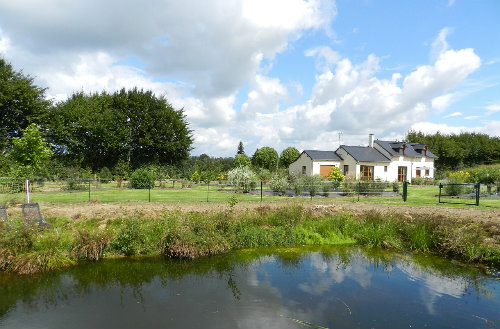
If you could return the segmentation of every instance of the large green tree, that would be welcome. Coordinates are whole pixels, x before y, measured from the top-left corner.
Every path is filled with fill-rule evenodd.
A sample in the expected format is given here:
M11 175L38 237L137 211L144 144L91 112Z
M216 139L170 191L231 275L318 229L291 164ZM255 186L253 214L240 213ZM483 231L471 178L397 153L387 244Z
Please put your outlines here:
M167 101L164 97L158 97L150 91L145 91L135 88L131 90L122 90L112 94L104 93L87 95L83 93L75 93L66 101L57 104L51 114L50 126L52 142L56 145L55 150L57 156L76 166L89 167L95 170L104 167L112 168L121 161L129 164L131 169L150 164L176 164L188 158L192 143L192 133L188 126L182 109L176 110Z
M284 168L288 168L290 164L296 160L300 156L300 152L294 147L288 147L282 151L280 155L279 162L280 167Z
M13 138L21 136L23 130L27 128L30 123L40 123L39 118L44 115L52 103L45 99L45 89L34 85L34 78L24 74L22 71L16 71L11 64L0 58L0 155L3 155L11 147Z
M256 150L251 160L253 165L258 168L262 168L273 171L277 169L278 161L278 153L274 148L266 146Z

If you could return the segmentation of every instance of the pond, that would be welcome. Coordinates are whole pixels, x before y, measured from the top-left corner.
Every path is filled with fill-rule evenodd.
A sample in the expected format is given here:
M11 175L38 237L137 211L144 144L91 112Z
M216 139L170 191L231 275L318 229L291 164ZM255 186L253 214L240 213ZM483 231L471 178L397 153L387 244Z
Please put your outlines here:
M477 269L432 256L405 254L354 247L330 247L326 248L293 248L273 250L242 250L223 255L191 261L156 259L111 259L81 265L58 272L23 278L0 273L0 328L260 328L498 328L500 324L500 283L498 274L485 274Z

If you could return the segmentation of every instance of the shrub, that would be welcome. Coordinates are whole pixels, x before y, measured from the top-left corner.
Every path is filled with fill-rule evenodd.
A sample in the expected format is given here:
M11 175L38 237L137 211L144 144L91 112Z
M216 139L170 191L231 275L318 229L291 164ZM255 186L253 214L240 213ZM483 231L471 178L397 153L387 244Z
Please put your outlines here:
M280 174L274 174L270 181L270 185L274 192L279 193L282 195L286 195L286 194L288 187L288 180L286 176L278 175Z
M77 230L77 234L74 240L73 245L71 252L73 256L78 259L82 259L95 261L102 258L104 248L109 242L109 238L105 235L99 232L92 231L84 229Z
M329 195L329 193L331 189L331 184L327 182L324 182L322 188L322 193L323 191L322 195L325 197L328 197Z
M229 171L227 176L230 184L237 187L238 190L242 190L246 193L250 192L250 190L256 186L256 179L255 175L252 170L248 167L239 167L233 169Z
M130 187L134 188L135 189L150 189L154 187L155 181L155 174L145 169L138 169L134 171L130 177Z
M313 197L316 195L319 188L321 184L322 180L320 176L318 175L314 175L312 176L307 176L305 180L305 186L309 191L310 196Z
M337 188L340 184L340 182L344 181L344 176L341 169L337 167L332 167L331 171L330 172L327 177L328 180L332 182L336 182L338 185L336 186Z
M293 182L294 192L295 190L295 195L300 196L304 190L305 180L304 176L300 175L301 176L296 177Z
M143 233L141 228L140 221L138 220L127 219L122 222L119 233L115 236L111 243L112 249L122 254L127 256L131 256L139 254L141 250L142 246L142 242L144 239Z
M110 170L106 167L104 167L100 170L99 175L100 181L103 183L109 183L112 179L112 174Z

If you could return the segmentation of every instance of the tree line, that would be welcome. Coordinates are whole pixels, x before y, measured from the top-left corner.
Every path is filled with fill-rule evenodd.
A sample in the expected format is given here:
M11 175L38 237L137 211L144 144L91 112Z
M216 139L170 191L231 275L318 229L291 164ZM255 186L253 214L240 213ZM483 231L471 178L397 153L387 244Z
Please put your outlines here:
M439 132L432 134L427 134L411 130L407 134L405 141L409 142L426 144L432 152L439 157L435 163L438 170L452 170L486 164L495 164L500 163L500 138L478 133L473 133L463 132L459 134L443 134Z
M237 166L247 166L272 172L280 168L285 168L298 157L299 153L295 148L287 148L280 155L271 147L259 148L250 158L245 154L243 143L239 143L235 157L211 157L205 154L190 157L193 141L193 134L185 117L183 109L175 109L164 96L157 96L153 92L136 88L113 92L87 93L80 91L73 93L68 99L58 102L47 100L46 89L35 85L34 78L14 69L11 64L0 58L0 176L40 176L51 177L88 176L98 173L108 176L111 172L118 180L124 179L130 172L139 168L147 168L161 179L167 177L203 180L214 179Z

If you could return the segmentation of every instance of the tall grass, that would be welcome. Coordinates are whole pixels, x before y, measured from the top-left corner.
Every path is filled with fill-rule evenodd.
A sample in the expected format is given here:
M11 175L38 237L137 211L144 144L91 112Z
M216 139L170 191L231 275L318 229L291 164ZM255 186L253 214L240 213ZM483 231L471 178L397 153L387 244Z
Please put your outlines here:
M497 231L466 221L451 221L435 216L415 218L371 212L363 215L356 215L349 213L338 213L318 214L296 205L273 210L265 207L243 213L229 211L216 213L174 212L155 219L128 218L103 221L94 220L77 222L62 218L49 219L51 227L42 231L34 227L25 227L21 221L0 225L0 270L24 274L48 271L73 264L78 261L95 260L114 255L134 256L145 255L162 255L173 258L190 259L223 253L232 249L310 245L357 244L399 250L408 250L419 253L430 252L471 262L482 263L500 268L500 251Z

